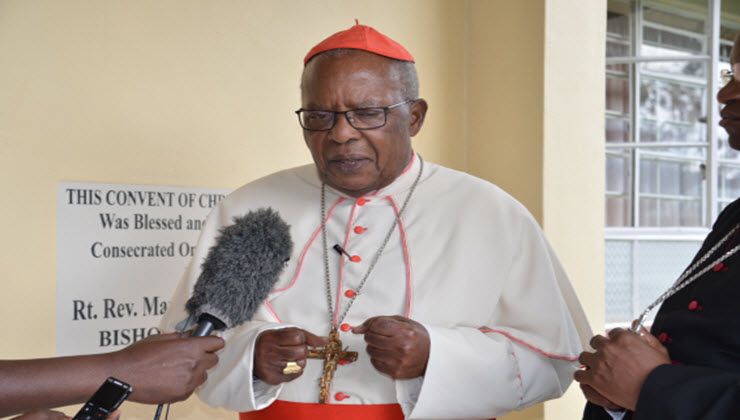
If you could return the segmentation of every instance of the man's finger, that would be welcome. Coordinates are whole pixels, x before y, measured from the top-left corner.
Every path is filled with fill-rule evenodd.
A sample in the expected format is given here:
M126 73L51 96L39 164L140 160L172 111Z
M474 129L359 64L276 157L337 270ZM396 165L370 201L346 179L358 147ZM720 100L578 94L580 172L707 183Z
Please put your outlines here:
M307 348L304 346L277 346L272 351L272 358L276 360L282 360L293 361L301 359L305 359L307 356Z
M317 336L312 333L305 331L306 344L310 347L322 347L328 345L329 341L328 337Z
M364 335L364 340L369 346L373 346L379 348L393 348L398 342L398 338L386 335L377 334L373 331L369 331Z
M379 335L390 337L394 335L402 328L406 325L408 325L406 318L393 316L394 317L386 316L379 316L367 321L363 325L367 324L369 332Z
M587 368L591 368L596 358L595 353L590 352L586 352L584 351L579 355L578 360L579 362Z
M380 317L372 317L363 322L361 325L357 326L352 329L352 332L356 334L364 334L370 331L371 326L375 320L379 318Z
M591 382L591 378L592 374L590 371L586 370L579 370L575 371L573 376L575 381L576 381L582 384L587 384Z
M664 347L662 343L658 340L658 338L653 335L646 329L643 326L639 332L640 337L649 345L653 348L657 350L663 351Z
M273 330L273 336L275 345L280 346L298 346L305 345L306 341L306 331L298 328L290 327L289 328L285 328Z
M201 347L201 349L207 352L214 352L224 347L226 342L221 338L216 336L208 336L206 337L196 337L188 338L188 340L193 340L193 342L198 343Z
M621 328L615 328L611 330L608 332L609 339L614 339L618 337L620 335L626 332L627 331Z
M597 335L593 337L592 338L589 343L590 343L591 347L598 351L599 350L608 342L607 338L601 335Z
M366 348L366 351L370 357L375 358L390 358L395 357L396 353L391 351L387 348L380 347L372 345L368 345Z
M202 358L203 362L203 366L204 366L206 370L211 368L217 364L219 359L217 358L219 357L212 353L209 353Z
M170 332L172 333L168 333L152 334L146 338L148 339L146 340L152 341L156 341L171 340L175 339L180 338L181 334L176 332Z

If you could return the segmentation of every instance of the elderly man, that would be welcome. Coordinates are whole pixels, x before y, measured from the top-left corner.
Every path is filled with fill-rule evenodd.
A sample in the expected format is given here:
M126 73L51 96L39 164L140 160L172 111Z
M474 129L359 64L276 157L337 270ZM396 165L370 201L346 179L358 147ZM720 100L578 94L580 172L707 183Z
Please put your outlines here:
M740 414L740 315L737 298L740 287L738 276L740 272L740 198L722 211L694 260L677 281L650 307L662 304L649 332L643 328L636 332L617 329L610 331L608 338L598 334L590 340L595 352L583 352L579 357L585 368L574 375L589 402L584 412L584 419L630 419L634 416L640 419L736 419ZM720 125L729 133L729 146L740 151L740 34L737 35L731 54L732 72L723 74L726 84L716 95L722 105Z
M310 418L374 419L432 418L491 418L561 395L570 383L582 345L590 330L567 278L536 222L521 204L489 182L424 161L412 149L411 138L422 130L428 103L419 97L413 57L402 46L371 28L359 24L320 43L307 54L301 83L302 107L296 112L315 164L286 170L250 183L228 196L209 216L192 263L162 324L170 330L186 316L181 311L199 274L199 266L220 228L251 209L270 206L288 221L296 248L279 282L252 321L225 333L227 345L198 395L209 404L241 411L241 419Z

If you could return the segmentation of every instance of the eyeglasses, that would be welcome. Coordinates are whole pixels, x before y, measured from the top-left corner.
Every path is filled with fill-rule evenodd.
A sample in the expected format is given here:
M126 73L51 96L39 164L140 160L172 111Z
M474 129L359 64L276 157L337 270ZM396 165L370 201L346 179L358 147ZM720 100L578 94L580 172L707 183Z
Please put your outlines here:
M732 67L732 69L724 69L720 71L720 78L722 86L723 87L730 83L734 79L740 81L739 76L740 78L740 63L735 63Z
M392 109L416 101L416 99L411 99L385 107L373 107L353 109L345 111L308 110L300 109L296 111L301 126L304 130L313 131L328 131L332 129L336 123L337 119L337 114L344 114L349 124L354 128L358 130L366 130L379 128L384 126L387 122L387 112Z

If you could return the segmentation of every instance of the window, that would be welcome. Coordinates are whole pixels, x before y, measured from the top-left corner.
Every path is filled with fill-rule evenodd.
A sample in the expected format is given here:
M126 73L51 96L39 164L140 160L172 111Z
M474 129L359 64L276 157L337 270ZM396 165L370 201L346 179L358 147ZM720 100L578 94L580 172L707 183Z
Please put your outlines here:
M673 283L692 259L722 208L740 196L740 154L728 147L726 133L717 125L719 108L715 95L720 86L719 71L729 67L729 56L735 36L740 28L740 2L725 0L608 0L607 15L605 136L606 140L606 225L605 238L606 319L608 328L628 325L647 306Z

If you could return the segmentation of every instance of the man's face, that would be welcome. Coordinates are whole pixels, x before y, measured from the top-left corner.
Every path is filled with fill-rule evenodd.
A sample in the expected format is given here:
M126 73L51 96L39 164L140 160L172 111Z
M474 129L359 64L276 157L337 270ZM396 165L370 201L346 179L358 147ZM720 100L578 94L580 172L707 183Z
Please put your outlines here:
M735 149L740 150L740 33L735 40L731 54L731 62L734 75L733 79L718 92L717 97L718 101L725 105L720 112L721 118L720 125L729 133L729 145Z
M421 129L427 104L422 100L388 110L386 126L374 129L359 130L352 127L343 114L338 114L333 128L328 131L304 131L304 139L311 152L321 180L328 185L351 196L358 197L388 185L410 164L412 153L410 138ZM308 63L303 76L302 108L308 110L344 111L358 108L385 107L413 98L404 97L400 73L391 60L371 53L353 50L342 56L318 55Z

